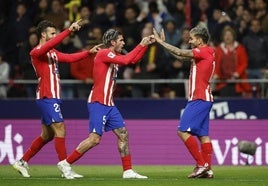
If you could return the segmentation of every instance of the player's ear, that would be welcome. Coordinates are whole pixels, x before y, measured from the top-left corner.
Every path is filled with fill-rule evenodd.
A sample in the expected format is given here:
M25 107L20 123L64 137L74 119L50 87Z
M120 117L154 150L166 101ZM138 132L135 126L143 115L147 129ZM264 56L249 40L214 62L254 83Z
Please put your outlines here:
M46 32L41 32L41 38L45 38L46 36Z
M111 40L110 42L112 46L114 46L116 42L115 40Z

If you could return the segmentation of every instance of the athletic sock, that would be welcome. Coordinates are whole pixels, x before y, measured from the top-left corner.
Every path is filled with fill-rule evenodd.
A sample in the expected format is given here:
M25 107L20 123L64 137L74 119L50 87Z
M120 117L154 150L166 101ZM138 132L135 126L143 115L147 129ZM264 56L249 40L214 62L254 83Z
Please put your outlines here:
M79 151L75 150L67 157L66 161L70 164L72 164L79 159L80 159L80 156L81 158L83 154L78 152Z
M132 169L131 156L132 155L126 155L128 156L121 157L123 169L125 171L131 169Z
M39 136L35 139L34 139L31 145L24 154L22 158L24 161L28 162L36 153L40 151L40 150L46 143L41 136Z
M212 150L213 152L212 143L210 142L206 143L201 144L202 155L204 160L208 163L210 168L211 168Z
M55 148L58 155L58 159L61 161L65 159L66 159L67 156L65 142L65 138L63 137L56 137L54 138Z
M205 161L199 149L199 148L196 138L192 136L190 136L185 142L185 144L187 148L192 156L196 161L197 165L202 166L204 166L205 162Z

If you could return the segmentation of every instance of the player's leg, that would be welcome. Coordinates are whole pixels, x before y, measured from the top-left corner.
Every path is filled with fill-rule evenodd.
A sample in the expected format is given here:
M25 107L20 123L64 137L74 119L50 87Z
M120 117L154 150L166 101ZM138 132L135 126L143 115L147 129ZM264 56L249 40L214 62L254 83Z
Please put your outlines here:
M212 146L211 140L210 140L209 136L201 136L203 137L199 137L201 144L201 150L203 157L205 160L209 165L209 167L211 167L212 151L213 151Z
M54 146L57 154L60 161L65 159L67 157L65 140L66 130L63 117L61 111L61 100L59 99L42 99L38 101L37 102L39 107L40 107L42 114L42 119L44 123L47 123L47 126L52 130L51 134L53 133L54 142ZM74 176L81 177L83 176L75 173L76 172L71 172L72 174L72 179Z
M181 139L184 143L186 147L196 162L196 166L194 170L188 177L189 178L193 178L198 177L204 174L208 169L207 164L203 157L201 152L200 151L199 142L194 135L198 135L199 129L200 121L203 121L203 115L204 109L202 106L202 101L198 100L194 101L188 102L186 107L181 118L180 124L178 127L178 134Z
M149 177L145 176L139 174L132 169L131 157L129 149L129 137L128 132L125 126L125 123L120 113L116 107L112 107L108 117L105 130L107 131L112 130L115 135L117 136L118 142L118 149L121 157L123 169L123 178L133 178L144 179Z
M129 151L129 147L128 132L125 127L122 127L120 128L112 130L117 137L118 141L118 149L121 157L123 169L123 178L126 179L132 178L141 179L145 179L149 177L142 175L141 175L136 172L132 169L131 156Z
M212 149L212 144L210 139L209 136L201 136L203 137L199 137L201 144L201 152L205 161L208 163L209 169L207 172L208 173L201 177L203 178L213 178L214 176L212 169L212 164L211 164L213 148Z
M72 164L78 160L90 149L94 147L99 144L101 140L101 136L95 133L91 133L88 138L84 139L72 153L65 159L61 161L57 164L59 168L63 175L66 179L80 178L83 177L83 176L76 173L71 169L71 164Z
M117 142L118 148L122 161L123 167L123 171L125 171L131 169L132 169L131 156L129 150L128 132L125 127L120 127L122 128L114 129L113 132L117 137Z
M66 128L64 122L59 122L55 123L52 123L51 126L52 131L53 129L54 135L54 144L58 157L59 161L64 160L67 156L66 149L65 138L66 132Z
M64 122L60 122L58 123L54 123L50 126L53 130L55 135L54 140L55 144L55 148L58 155L59 162L64 162L62 163L63 164L59 163L57 165L60 169L62 173L62 177L64 177L68 179L78 178L82 178L84 176L82 175L81 175L72 170L70 166L69 167L66 161L65 163L65 160L67 157L65 141L66 129ZM64 168L64 165L67 165L67 168L65 168L66 166Z
M72 179L74 178L71 174L71 164L72 164L83 156L83 154L87 152L90 149L94 147L100 143L102 134L103 134L102 125L103 127L103 122L105 122L105 114L103 109L103 106L99 104L93 104L89 103L88 106L88 110L91 117L89 119L89 136L80 143L77 147L67 158L63 160L58 163L58 167L61 171L63 173L64 177L68 179Z
M30 146L23 155L21 159L16 161L13 165L14 168L24 177L30 177L30 175L28 171L29 169L28 163L32 157L33 157L41 150L44 145L53 139L54 135L54 134L51 128L44 124L42 124L42 130L41 135L35 138L32 142Z
M201 152L204 159L208 164L209 168L209 171L206 172L208 173L204 175L203 178L213 178L214 176L213 174L211 162L213 149L212 146L211 140L209 136L209 113L211 109L212 105L213 104L209 102L205 102L203 103L205 107L203 114L204 112L203 122L201 122L199 129L200 127L200 129L198 134L201 145Z
M197 139L193 136L186 132L184 132L178 131L178 134L184 143L186 147L192 156L195 160L196 162L196 166L191 174L188 175L188 178L193 178L198 177L205 173L208 169L207 164L204 159L201 152L200 153L199 145Z
M72 164L82 157L84 153L85 153L92 148L99 144L101 140L101 136L95 133L90 133L88 138L84 139L77 147L66 159L66 161L70 164Z

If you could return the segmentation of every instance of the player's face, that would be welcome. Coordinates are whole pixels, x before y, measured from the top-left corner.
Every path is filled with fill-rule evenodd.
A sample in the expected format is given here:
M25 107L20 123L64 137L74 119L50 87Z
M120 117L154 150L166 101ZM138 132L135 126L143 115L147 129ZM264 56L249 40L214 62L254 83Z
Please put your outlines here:
M191 48L195 48L199 46L201 43L200 42L200 38L195 37L191 32L190 35L189 43L191 46Z
M118 37L116 41L115 40L114 48L115 52L121 53L122 50L125 44L124 39L122 35L118 35Z
M47 41L55 37L57 33L56 29L52 27L48 27L46 30L45 35L46 41Z

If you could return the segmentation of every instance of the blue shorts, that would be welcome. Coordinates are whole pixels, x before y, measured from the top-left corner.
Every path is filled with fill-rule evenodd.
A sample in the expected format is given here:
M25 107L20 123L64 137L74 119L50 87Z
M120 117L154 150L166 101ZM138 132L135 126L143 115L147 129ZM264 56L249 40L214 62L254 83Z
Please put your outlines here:
M214 103L202 100L193 100L195 101L190 101L188 102L184 111L181 118L180 123L178 127L178 130L184 132L188 132L196 136L208 136L209 134L209 115L211 108L213 104Z
M122 116L119 111L115 106L108 106L101 104L97 102L93 102L95 103L88 103L89 121L89 132L92 133L92 132L102 135L103 133L104 132L116 129L121 128L125 126L125 122L123 120Z
M64 122L63 117L62 115L60 105L61 107L61 101L60 99L56 99L54 98L50 99L44 98L46 99L37 99L36 102L39 107L41 111L41 118L42 124L48 125L48 126L52 124L53 123Z

